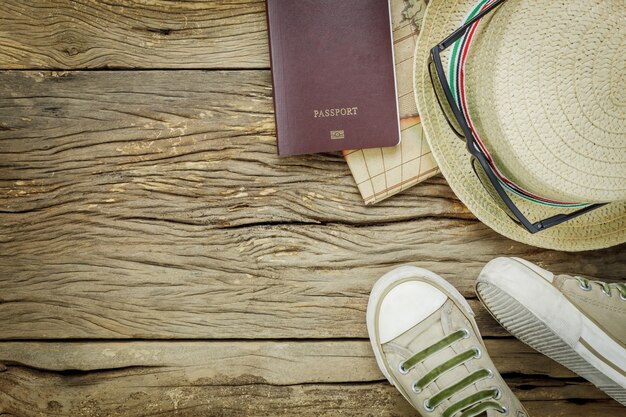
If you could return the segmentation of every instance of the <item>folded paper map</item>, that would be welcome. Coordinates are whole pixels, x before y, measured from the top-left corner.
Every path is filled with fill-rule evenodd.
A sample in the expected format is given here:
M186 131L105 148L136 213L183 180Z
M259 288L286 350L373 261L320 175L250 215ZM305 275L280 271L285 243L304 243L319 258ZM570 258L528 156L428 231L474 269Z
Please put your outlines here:
M401 130L401 141L399 145L391 147L343 151L343 153L365 203L370 204L377 202L408 188L438 173L438 168L434 160L423 132L414 98L413 83L413 57L421 23L426 7L426 0L391 0L392 27L393 31L396 76Z

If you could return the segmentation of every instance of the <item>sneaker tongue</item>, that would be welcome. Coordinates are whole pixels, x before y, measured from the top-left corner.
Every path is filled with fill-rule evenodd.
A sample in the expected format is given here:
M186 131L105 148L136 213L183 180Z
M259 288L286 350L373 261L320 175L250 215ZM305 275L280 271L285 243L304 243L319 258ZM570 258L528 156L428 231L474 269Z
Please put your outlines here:
M466 340L459 341L429 356L418 365L419 369L423 369L427 372L474 347L483 348L471 329L471 325L452 301L448 300L439 310L422 322L383 346L383 350L388 352L401 350L409 357L427 348L455 332L461 329L466 328L471 330L471 337ZM481 367L478 360L473 359L465 365L457 366L451 370L440 375L430 388L437 392L457 383ZM458 401L476 392L494 386L495 380L484 380L476 383L451 397L452 402Z
M426 319L417 325L413 327L391 341L388 343L403 347L412 352L418 352L430 346L434 341L442 339L447 335L442 327L441 321L442 311L445 307L445 303L443 307L438 310Z

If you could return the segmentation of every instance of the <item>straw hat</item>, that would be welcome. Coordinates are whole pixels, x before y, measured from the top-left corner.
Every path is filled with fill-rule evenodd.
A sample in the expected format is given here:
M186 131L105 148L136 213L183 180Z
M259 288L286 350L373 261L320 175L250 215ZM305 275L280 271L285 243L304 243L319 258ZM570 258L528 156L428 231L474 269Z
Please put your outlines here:
M626 241L626 53L626 10L623 0L548 0L507 0L481 20L471 45L465 68L465 90L471 121L496 163L507 177L529 192L552 200L587 203L606 202L612 203L563 224L532 234L511 220L481 182L473 169L465 143L454 134L438 104L431 82L427 65L430 49L463 24L471 12L487 0L430 0L415 53L415 94L424 129L434 156L454 192L481 221L498 232L512 239L539 247L571 251L589 250L617 245ZM512 195L513 201L532 222L573 209L548 206ZM447 49L442 55L444 68L448 69L450 53Z

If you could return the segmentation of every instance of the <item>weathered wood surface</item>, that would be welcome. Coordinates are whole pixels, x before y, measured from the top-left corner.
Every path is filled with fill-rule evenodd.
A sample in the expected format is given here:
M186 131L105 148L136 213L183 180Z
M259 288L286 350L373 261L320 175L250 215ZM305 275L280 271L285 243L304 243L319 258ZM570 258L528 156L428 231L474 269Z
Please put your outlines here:
M36 343L12 342L0 343L0 361L7 363L0 375L0 413L20 415L124 416L131 415L213 415L218 416L253 415L366 415L399 416L417 415L394 389L386 383L377 368L367 341L327 341L319 342L112 342ZM567 371L516 341L487 341L489 351L515 392L534 415L546 417L579 415L616 417L626 415L625 409ZM547 369L553 369L557 378L539 381L522 376L517 373L543 373Z
M18 341L0 342L0 363L10 366L20 366L49 371L101 371L128 368L167 368L171 378L190 380L202 378L206 383L226 385L242 380L247 374L254 381L276 385L288 385L310 383L369 382L379 381L384 379L377 366L368 340L345 340L291 341L165 341L22 342ZM575 374L515 339L502 339L486 339L485 344L499 371L504 374L521 374L560 378L575 378Z
M39 1L3 0L0 4L0 69L30 69L37 68L60 69L107 68L269 68L269 50L267 40L264 0L176 1L158 0L144 1L122 0L101 1L97 0L55 0Z
M567 254L528 247L502 238L475 220L439 177L375 206L365 208L342 157L330 154L291 158L276 158L264 1L241 0L208 2L57 0L27 2L8 0L0 2L0 68L28 70L0 72L0 341L0 416L84 416L205 415L404 416L416 415L398 393L381 378L366 337L365 310L370 287L381 274L401 263L412 263L441 273L467 297L473 297L472 283L485 262L498 255L522 256L560 273L569 271L614 280L626 277L626 246L582 254ZM507 336L474 298L471 303L494 362L534 416L622 417L626 409L565 369ZM152 71L44 71L44 69L146 68ZM243 69L247 71L153 71L158 68Z
M239 416L243 415L264 416L388 416L401 417L418 415L392 386L385 382L370 383L306 384L282 386L236 382L232 385L212 385L198 381L186 384L169 380L167 371L145 371L134 369L100 373L58 375L40 371L15 367L10 367L0 375L0 411L10 416L56 416L60 415L83 416L154 416L158 415L195 416ZM625 408L596 390L590 389L588 383L576 381L550 380L529 390L529 379L509 380L513 389L533 416L548 417L582 416L589 417L622 417L626 415Z
M86 201L85 209L98 209L105 216L110 209L154 212L160 210L162 222L226 228L256 224L289 223L321 224L334 222L361 225L407 220L417 217L436 217L471 218L465 207L457 201L441 179L410 191L413 198L391 199L379 206L362 206L346 163L337 155L316 155L293 158L277 158L276 151L270 75L269 71L223 72L185 71L118 72L2 72L0 126L2 181L1 208L7 212L37 211L48 218L78 198L93 198L96 191L107 198ZM162 206L148 204L155 197ZM52 197L57 205L45 205ZM414 196L419 196L421 201L417 205Z
M473 282L483 264L497 255L520 255L557 271L570 271L615 279L625 276L624 247L580 255L546 251L511 242L478 223L452 195L442 179L436 179L374 207L363 207L346 166L337 154L280 159L275 154L269 76L268 72L152 72L85 72L60 73L6 72L0 74L0 170L0 269L4 272L0 287L0 331L4 338L318 338L367 337L364 314L370 288L379 276L399 263L414 263L440 273L471 298ZM480 309L479 319L487 335L504 334Z

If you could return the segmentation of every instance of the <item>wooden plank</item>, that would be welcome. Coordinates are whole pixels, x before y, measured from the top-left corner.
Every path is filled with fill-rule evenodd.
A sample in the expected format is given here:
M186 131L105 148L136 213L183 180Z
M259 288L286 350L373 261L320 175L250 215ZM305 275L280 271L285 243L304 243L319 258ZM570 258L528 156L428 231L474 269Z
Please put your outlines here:
M280 386L255 383L228 385L212 385L200 380L184 385L170 380L168 372L158 369L128 369L96 373L58 374L11 366L0 374L0 412L10 415L133 416L173 415L188 416L294 415L311 416L359 416L366 415L389 416L418 416L415 412L394 388L385 382L353 384L312 384ZM549 380L534 386L525 378L508 379L513 389L532 414L544 417L580 416L591 417L624 417L625 408L584 383L573 380Z
M18 241L20 253L14 250L15 245L4 245L0 265L5 274L0 283L0 330L5 338L258 338L299 338L366 337L365 312L369 291L376 280L396 263L408 263L413 259L425 259L414 264L438 271L466 294L470 293L474 275L468 272L490 259L481 253L471 252L471 261L466 258L469 251L462 241L485 233L481 225L468 226L451 221L422 220L361 228L342 225L326 226L301 226L247 227L243 229L206 229L198 226L174 227L149 221L107 224L104 217L76 223L57 224L53 227L43 224L29 232L23 231ZM479 318L481 329L488 335L503 333L481 309ZM498 245L497 240L474 245L477 252L489 244Z
M269 413L273 415L313 415L360 415L364 412L376 415L415 415L398 393L386 383L378 370L368 341L360 340L313 342L204 342L150 342L140 341L118 342L0 342L0 412L18 415L149 415L173 413L184 415L259 415ZM623 408L586 382L582 383L568 371L515 340L486 340L488 349L501 372L528 408L543 416L621 416ZM519 376L519 372L535 374L532 378ZM558 379L546 380L541 375L549 375Z
M219 1L188 1L182 2L162 0L147 1L113 0L104 2L96 0L39 0L35 1L3 0L0 4L0 69L148 68L269 68L269 57L264 0Z
M385 379L378 368L368 340L333 340L329 341L132 341L46 342L0 342L0 364L21 366L48 371L99 371L129 368L156 368L167 373L171 379L187 383L201 378L208 385L229 385L237 381L242 383L248 377L253 382L277 385L290 385L312 383L373 382ZM521 374L559 378L574 378L575 374L515 339L485 339L488 352L501 374Z
M364 316L369 290L378 277L398 264L411 263L436 271L451 281L466 296L473 296L473 281L484 264L497 255L522 256L554 270L618 279L626 275L625 246L578 255L535 249L505 239L474 220L439 178L374 207L364 207L345 164L337 154L280 159L276 157L268 72L155 71L126 73L102 72L41 73L27 72L0 72L0 169L0 315L0 330L4 338L290 338L367 337ZM486 336L504 334L484 312L477 313Z
M440 178L405 193L409 198L394 198L374 207L364 207L346 164L338 154L311 155L302 157L277 158L270 76L268 71L224 72L184 71L114 72L8 72L0 73L0 190L0 206L4 212L29 215L38 220L63 215L65 208L81 200L84 211L94 210L115 215L119 209L150 213L156 210L155 203L159 204L160 218L163 222L226 228L253 224L338 222L364 225L423 217L473 218ZM3 218L10 226L12 218Z
M258 415L276 407L276 414L287 415L302 406L304 415L314 411L326 415L337 414L356 415L352 409L359 397L364 402L355 409L368 411L376 415L414 415L400 395L384 382L367 341L361 340L309 342L208 342L202 341L166 342L162 341L94 342L0 342L0 412L22 415L91 415L98 413L105 415L137 415L146 412L150 415L171 412L210 415ZM570 372L514 340L486 340L488 349L498 368L529 408L539 411L541 416L586 415L621 415L618 405L588 383L582 383ZM236 405L233 396L245 400ZM548 380L540 376L550 376L557 379ZM520 373L534 374L524 378Z

